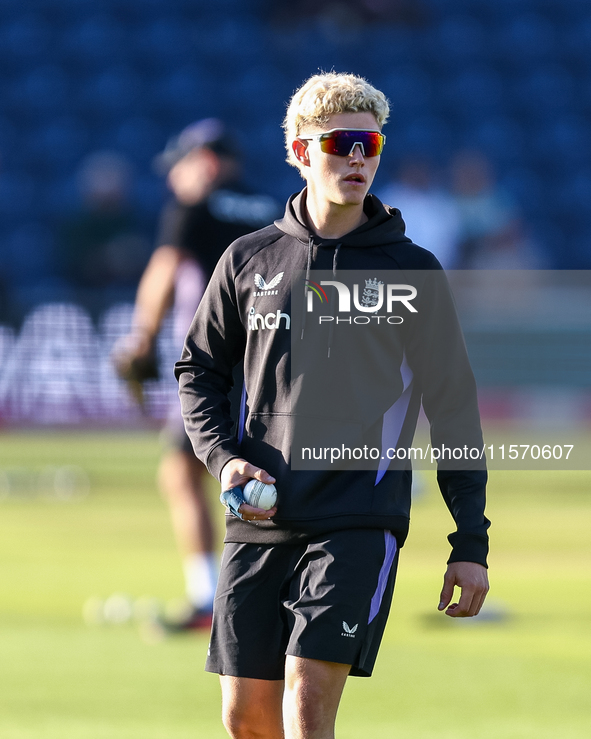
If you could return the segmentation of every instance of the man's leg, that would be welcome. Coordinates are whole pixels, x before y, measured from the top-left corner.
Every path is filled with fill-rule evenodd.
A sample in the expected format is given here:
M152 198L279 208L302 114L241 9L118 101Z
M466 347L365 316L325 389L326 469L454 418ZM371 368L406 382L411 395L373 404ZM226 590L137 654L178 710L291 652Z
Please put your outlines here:
M222 691L222 717L225 728L232 739L283 739L284 735L282 724L282 701L284 682L280 680L266 680L243 678L221 675L220 680Z
M286 656L286 676L283 709L285 732L285 739L334 739L334 733L337 711L346 680L351 666L343 664L303 658L292 656Z
M208 473L205 467L194 455L182 450L170 450L163 455L159 470L159 480L160 486L170 505L174 531L180 551L184 555L197 551L204 552L212 551L214 534L206 496L204 483Z
M179 449L174 449L165 453L159 469L159 479L160 487L169 504L174 532L178 547L184 563L185 575L188 596L193 606L198 609L211 609L214 595L217 576L217 556L214 552L214 530L206 494L205 483L208 473L202 463L190 452Z

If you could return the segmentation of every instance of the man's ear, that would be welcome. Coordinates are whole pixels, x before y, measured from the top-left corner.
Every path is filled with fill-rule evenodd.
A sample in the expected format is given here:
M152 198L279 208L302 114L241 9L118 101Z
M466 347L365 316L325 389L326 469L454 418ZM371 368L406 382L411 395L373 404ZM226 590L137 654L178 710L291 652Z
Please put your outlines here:
M292 148L295 156L298 161L305 166L309 166L309 157L306 143L299 139L296 139L293 141Z

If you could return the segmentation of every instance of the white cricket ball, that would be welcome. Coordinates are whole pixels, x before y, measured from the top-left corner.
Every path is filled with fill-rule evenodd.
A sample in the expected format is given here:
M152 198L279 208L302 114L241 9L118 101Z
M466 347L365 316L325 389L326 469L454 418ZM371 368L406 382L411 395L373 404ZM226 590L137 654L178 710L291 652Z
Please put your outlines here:
M254 507L267 510L271 509L275 505L277 498L277 492L274 484L266 484L255 479L251 479L243 488L243 493L246 503Z

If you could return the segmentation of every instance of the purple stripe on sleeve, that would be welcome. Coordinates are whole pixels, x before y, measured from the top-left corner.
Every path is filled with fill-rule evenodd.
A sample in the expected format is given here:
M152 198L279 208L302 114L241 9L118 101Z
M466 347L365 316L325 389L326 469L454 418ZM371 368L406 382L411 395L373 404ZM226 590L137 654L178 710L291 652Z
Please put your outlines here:
M395 537L390 531L384 530L385 544L385 554L384 561L379 574L377 587L371 601L368 624L372 622L379 612L388 579L397 549L397 542Z

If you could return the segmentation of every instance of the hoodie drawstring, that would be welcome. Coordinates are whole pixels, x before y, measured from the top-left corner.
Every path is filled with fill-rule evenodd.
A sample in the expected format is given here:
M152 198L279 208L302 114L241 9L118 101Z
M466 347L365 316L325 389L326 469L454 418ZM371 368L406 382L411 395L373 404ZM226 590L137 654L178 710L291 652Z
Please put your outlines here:
M327 357L330 358L330 354L334 330L334 322L335 317L334 315L335 311L334 308L335 304L333 300L333 304L331 308L331 315L333 316L333 320L330 323L329 329L328 346L328 350ZM333 278L336 280L337 265L338 261L338 256L342 245L340 242L336 247L334 252L333 259L333 269L332 267Z
M307 297L309 289L308 286L310 276L313 248L314 244L312 235L309 235L308 242L308 248L306 272L304 291L303 312L302 323L301 340L303 340L306 321L307 307Z
M301 339L303 341L307 315L307 298L309 289L308 285L310 277L312 257L314 242L311 234L308 240L308 250L307 259L306 274L304 294ZM335 306L334 300L331 309L331 314L334 320L330 322L329 331L327 355L329 359L334 330ZM339 254L342 244L340 243L336 245L333 257L332 273L335 280L337 271L338 259Z
M332 273L333 271L333 276L336 280L336 272L337 268L338 256L340 249L342 245L340 242L336 247L335 250L333 257L333 266Z

